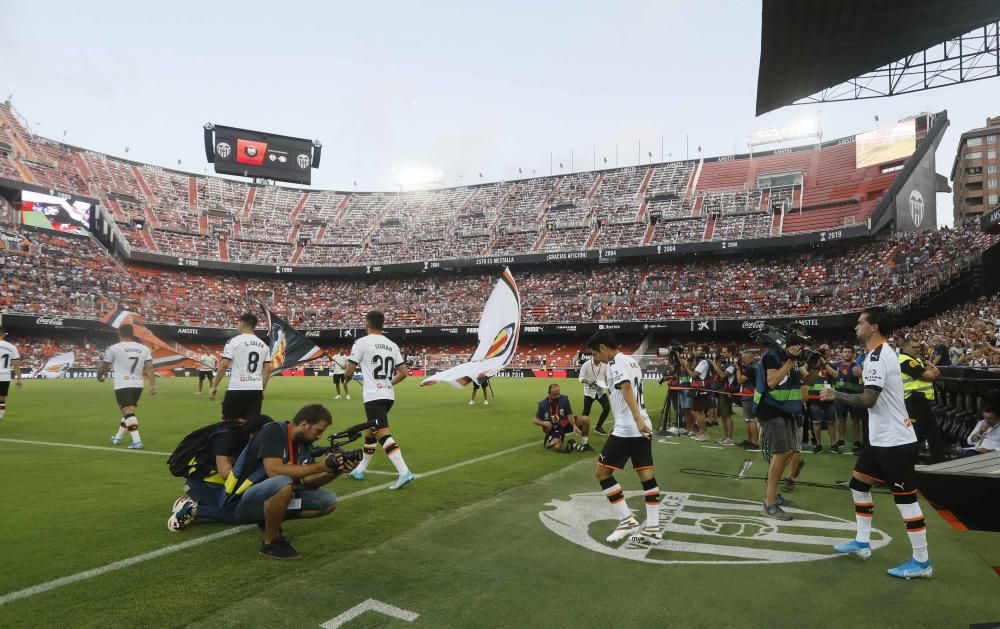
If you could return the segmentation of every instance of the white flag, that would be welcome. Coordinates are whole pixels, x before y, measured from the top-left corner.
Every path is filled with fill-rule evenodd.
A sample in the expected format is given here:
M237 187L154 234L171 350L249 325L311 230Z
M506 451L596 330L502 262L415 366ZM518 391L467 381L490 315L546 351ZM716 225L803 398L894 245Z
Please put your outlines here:
M464 386L483 376L491 376L510 364L516 352L521 323L520 300L516 284L509 270L505 269L487 302L483 312L478 330L479 344L469 361L424 379L420 386L432 385L441 380L456 386Z
M50 379L62 378L68 370L72 367L75 361L75 352L67 352L51 357L35 376Z

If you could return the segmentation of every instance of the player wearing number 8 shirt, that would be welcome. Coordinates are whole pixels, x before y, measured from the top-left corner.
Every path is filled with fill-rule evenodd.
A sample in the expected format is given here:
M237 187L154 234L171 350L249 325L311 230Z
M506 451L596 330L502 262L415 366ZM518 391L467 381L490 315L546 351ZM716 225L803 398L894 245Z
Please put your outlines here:
M103 382L105 376L112 367L114 371L113 379L116 400L121 410L120 426L116 434L111 437L112 444L118 445L127 432L130 436L132 442L127 448L140 450L143 446L139 431L139 421L136 415L137 405L143 389L143 373L145 372L149 382L150 395L156 395L155 376L152 364L152 355L146 346L136 341L132 324L122 324L118 330L120 342L112 345L107 349L97 372L97 382Z
M219 366L212 383L209 399L214 401L218 385L228 368L231 372L229 384L222 403L222 420L244 420L261 412L263 396L271 371L271 354L268 345L256 336L257 318L251 313L245 313L239 317L239 335L229 340L225 346Z
M588 348L592 350L595 363L602 362L608 364L608 383L611 388L611 404L614 417L614 427L599 456L596 469L596 476L619 521L618 526L607 538L607 542L617 542L628 538L632 544L656 545L662 540L659 518L659 491L655 477L651 448L652 424L644 407L642 370L634 359L620 352L614 336L608 331L595 333L588 341ZM625 501L623 490L613 476L614 471L623 469L629 459L642 484L647 519L642 527L632 514Z
M353 479L364 480L364 474L374 455L378 443L398 471L398 479L389 488L394 490L400 489L414 480L414 476L407 467L399 447L390 433L387 415L394 403L394 387L408 376L408 370L397 345L382 334L385 316L381 311L368 312L365 321L368 335L355 342L349 355L345 376L348 381L352 379L356 369L360 366L363 377L363 398L367 419L374 427L366 431L362 462L350 473Z

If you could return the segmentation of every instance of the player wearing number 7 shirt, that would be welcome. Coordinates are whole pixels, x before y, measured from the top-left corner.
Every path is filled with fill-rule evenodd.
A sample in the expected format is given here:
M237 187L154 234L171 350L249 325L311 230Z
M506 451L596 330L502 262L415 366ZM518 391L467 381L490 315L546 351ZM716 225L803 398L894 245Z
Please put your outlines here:
M378 443L398 471L398 479L389 488L393 490L400 489L415 479L405 463L400 448L391 435L387 415L394 403L394 386L409 376L408 368L403 360L398 346L382 334L385 318L382 312L372 311L367 313L365 321L368 334L353 344L345 374L346 381L352 380L356 369L360 366L363 377L363 398L367 419L373 428L366 431L362 462L350 473L353 479L364 480L364 474L374 455Z
M127 448L140 450L143 446L139 431L139 422L136 414L138 401L143 391L143 372L148 378L150 395L156 395L155 376L153 369L151 352L146 346L136 341L132 324L122 324L118 330L120 342L111 345L106 351L98 368L97 377L98 382L103 382L105 376L112 367L115 373L113 378L116 400L121 410L120 426L116 434L111 437L112 444L118 445L127 432L130 436L132 442Z
M245 313L239 317L239 334L227 342L209 393L209 399L214 401L218 385L228 368L231 372L228 387L222 403L222 420L244 420L261 412L263 395L271 373L271 354L268 345L256 336L255 331L258 321L256 316L251 313Z

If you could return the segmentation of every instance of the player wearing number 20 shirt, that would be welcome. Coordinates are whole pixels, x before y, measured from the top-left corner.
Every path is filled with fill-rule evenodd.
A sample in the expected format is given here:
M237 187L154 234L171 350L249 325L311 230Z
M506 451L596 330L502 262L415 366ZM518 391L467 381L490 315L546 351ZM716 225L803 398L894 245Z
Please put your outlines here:
M271 354L268 345L256 336L257 317L250 313L246 313L239 318L240 334L228 341L224 348L218 370L212 383L209 399L214 400L218 385L226 370L230 369L230 380L222 405L222 420L244 420L261 412L263 396L271 371Z
M368 335L355 342L349 357L345 375L347 380L352 379L356 369L360 367L363 377L363 399L367 419L372 428L366 431L362 462L350 473L352 478L362 481L376 450L376 444L380 444L386 454L397 470L399 476L396 482L391 485L390 489L399 489L413 481L414 477L406 465L399 447L389 432L388 413L395 401L394 387L408 376L408 370L397 345L382 334L385 316L382 312L372 311L366 314L365 322Z

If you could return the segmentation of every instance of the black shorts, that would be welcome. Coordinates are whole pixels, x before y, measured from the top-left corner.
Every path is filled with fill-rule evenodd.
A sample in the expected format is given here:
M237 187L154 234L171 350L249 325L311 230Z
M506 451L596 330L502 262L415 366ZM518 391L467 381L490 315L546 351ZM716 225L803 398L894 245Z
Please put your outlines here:
M336 373L332 375L334 385L335 384L340 384L345 382L345 374L341 373Z
M8 395L9 389L11 382L9 381L0 382L0 397L5 397Z
M868 446L861 451L854 467L854 471L865 477L867 481L873 484L877 482L885 484L894 493L910 493L916 490L914 466L917 460L919 444L915 442L910 444L886 447Z
M584 397L584 401L582 415L589 417L594 401L598 401L603 409L607 408L609 404L607 395L602 395L597 398L586 396Z
M771 454L780 454L791 451L799 451L801 447L801 432L798 428L798 421L792 416L785 414L779 414L768 419L758 419L760 430L761 439L767 452Z
M690 406L690 410L700 412L704 412L708 406L709 401L707 395L696 393L694 395L691 399Z
M630 459L634 470L653 468L653 461L651 449L651 440L645 437L620 437L613 434L608 437L598 458L598 463L605 467L621 471Z
M245 419L261 413L263 395L263 391L259 390L227 390L222 403L222 419L229 420Z
M394 403L394 400L386 399L379 399L366 402L364 404L367 419L369 423L374 423L374 430L381 430L388 429L389 425L387 416Z
M119 407L136 406L140 398L143 391L142 386L137 388L124 388L115 390L115 395L117 403Z
M199 370L199 385L206 379L211 383L214 377L214 372L208 371Z

